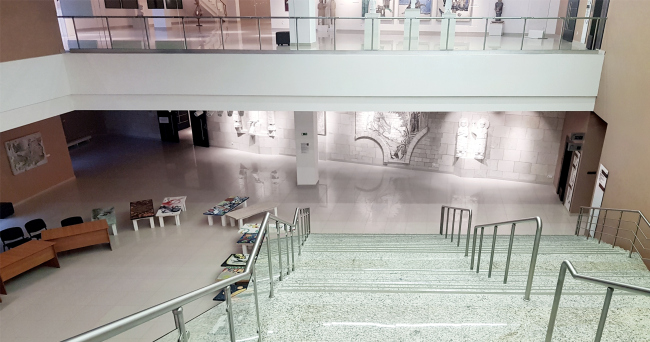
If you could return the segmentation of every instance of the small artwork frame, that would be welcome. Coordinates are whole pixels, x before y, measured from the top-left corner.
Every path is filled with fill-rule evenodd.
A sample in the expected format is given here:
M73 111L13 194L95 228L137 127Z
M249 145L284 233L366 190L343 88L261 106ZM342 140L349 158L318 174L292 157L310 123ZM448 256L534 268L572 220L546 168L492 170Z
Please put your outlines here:
M323 112L319 111L318 113L317 111L317 134L322 136L326 136L326 112L322 111Z
M5 142L5 147L13 175L17 175L34 168L47 163L47 156L44 149L41 132L37 132L29 135Z

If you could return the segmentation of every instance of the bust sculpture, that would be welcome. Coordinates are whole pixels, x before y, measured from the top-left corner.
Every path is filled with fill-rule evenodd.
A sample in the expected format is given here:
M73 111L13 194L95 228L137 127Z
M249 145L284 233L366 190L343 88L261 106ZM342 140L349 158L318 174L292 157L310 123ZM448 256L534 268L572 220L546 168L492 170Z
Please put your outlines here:
M502 0L498 0L495 4L495 7L496 21L503 21L499 18L502 16L503 10L503 5L504 5Z

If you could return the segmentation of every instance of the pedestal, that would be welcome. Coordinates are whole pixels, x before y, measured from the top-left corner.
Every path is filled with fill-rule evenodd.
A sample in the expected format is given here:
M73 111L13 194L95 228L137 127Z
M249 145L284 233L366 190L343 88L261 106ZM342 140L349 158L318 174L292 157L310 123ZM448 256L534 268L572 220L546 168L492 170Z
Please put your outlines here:
M380 45L380 33L380 13L367 13L365 17L364 24L365 27L364 32L364 50L378 50Z
M407 18L404 21L404 43L403 50L417 50L419 43L419 30L420 18L419 20L420 13L420 9L406 9L403 15ZM419 18L417 19L409 19L411 18Z
M294 123L296 147L297 185L315 185L319 182L318 163L318 146L317 123L317 117L316 112L310 111L294 111Z
M454 48L455 37L456 13L445 13L442 15L443 19L441 25L440 50L453 50Z
M502 36L503 34L503 22L492 21L489 26L488 29L488 34L491 36Z

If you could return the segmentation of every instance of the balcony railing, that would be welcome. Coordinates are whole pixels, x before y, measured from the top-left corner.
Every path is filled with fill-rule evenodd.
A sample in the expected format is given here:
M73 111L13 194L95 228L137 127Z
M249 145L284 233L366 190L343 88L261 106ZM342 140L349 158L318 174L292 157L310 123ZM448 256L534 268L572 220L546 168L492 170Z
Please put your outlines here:
M602 34L606 17L470 17L459 19L448 19L440 17L381 17L226 17L204 16L200 17L182 16L60 16L59 20L64 44L67 50L185 50L301 50L339 51L360 50L428 51L441 50L476 50L537 51L590 50ZM276 40L277 32L285 32L286 42ZM585 30L589 30L589 35L579 35Z

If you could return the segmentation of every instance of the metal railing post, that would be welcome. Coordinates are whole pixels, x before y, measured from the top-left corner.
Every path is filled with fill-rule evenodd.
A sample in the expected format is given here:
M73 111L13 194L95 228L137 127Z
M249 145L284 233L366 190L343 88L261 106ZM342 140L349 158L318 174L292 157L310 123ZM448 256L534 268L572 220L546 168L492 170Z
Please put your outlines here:
M579 231L581 227L581 223L583 214L583 207L580 208L580 209L578 218L576 226L575 235L577 236L579 235Z
M593 217L594 209L590 209L589 212L589 217L586 234L587 235L586 238L588 240L591 233L591 228ZM595 232L594 233L595 235Z
M542 231L543 225L541 220L538 216L536 219L537 224L537 228L535 238L530 264L525 293L524 300L529 301L532 288L532 284L535 270L536 262L538 254Z
M483 46L483 50L487 49L486 48L486 44L488 32L488 26L489 18L486 18L485 26L484 39Z
M411 50L412 34L412 30L413 26L412 23L413 19L411 17L410 21L409 30L409 43L408 47L409 52Z
M334 47L334 51L336 51L336 17L334 17L333 20L333 39Z
M470 270L472 270L474 266L475 252L476 247L477 231L478 227L474 227L473 242L472 252L471 259Z
M491 278L492 271L493 267L493 263L495 251L496 243L497 236L498 226L495 225L494 227L493 236L492 246L491 251L489 269L488 274L488 278Z
M288 228L291 229L291 254L292 264L291 262L292 267L292 271L295 271L295 258L294 239L294 229L296 229L295 225L294 227L289 226L291 227Z
M144 26L145 34L147 41L147 45L148 49L151 49L150 40L148 31L149 27L148 26L148 22L146 17L143 17Z
M296 23L295 27L296 31L296 50L299 50L299 44L298 27L298 17L295 18Z
M608 312L614 289L612 287L608 287L607 290L606 295L601 313L597 330L596 335L594 341L596 342L600 342L601 340Z
M469 243L471 232L472 215L472 211L470 209L469 214L468 225L467 229L466 246L465 253L465 257L469 256L468 255Z
M107 29L109 36L109 40L111 45L111 49L113 49L113 45L112 36L110 29L108 17L104 17L106 18Z
M607 210L605 210L605 212L602 226L601 231L599 237L598 243L600 244L601 242L604 231L605 225L606 227L607 214ZM597 228L599 219L598 221L597 219L596 228Z
M445 239L446 239L448 235L449 223L449 218L450 208L447 208L446 222L445 233Z
M620 211L619 221L617 227L615 234L615 236L612 246L613 249L615 247L621 223L623 214L623 211ZM640 224L641 215L639 215L639 222ZM638 228L638 223L637 226ZM636 233L635 236L636 238Z
M220 27L221 34L222 50L225 50L225 43L223 29L223 18L219 17Z
M175 325L179 332L179 336L178 341L181 342L188 342L189 340L189 332L186 331L185 323L183 315L183 309L184 308L180 307L179 308L172 310L172 312L174 319Z
M508 283L507 282L509 272L509 268L511 259L512 249L514 240L514 236L516 225L516 223L513 223L512 225L510 237L506 263L505 270L504 280L504 284Z
M563 289L563 286L567 270L567 266L563 263L561 266L556 287L554 298L546 335L545 342L551 342L555 323L556 321L560 301Z
M184 21L184 18L181 18L182 26L184 41L185 49L189 49L188 48L186 33Z
M291 267L290 257L289 252L290 254L289 245L289 231L290 227L283 223L283 228L285 232L286 245L286 249L287 269L287 276L290 274L291 270L292 265Z
M374 18L371 18L371 50L374 50Z
M279 265L280 273L279 280L282 281L283 279L283 275L284 271L282 261L281 244L281 240L280 227L278 221L274 221L276 222L276 229L277 237L278 249Z
M562 50L561 47L563 39L563 34L565 29L566 21L566 17L562 17L563 25L562 23L562 28L560 33L558 46L558 50Z
M520 50L523 50L525 35L525 31L527 22L527 18L524 18L524 22L522 34L521 45Z
M453 242L454 235L455 229L456 210L457 209L454 209L453 212L452 222L451 237L451 242ZM462 217L462 213L461 211L461 215Z
M272 259L271 254L271 244L270 235L268 227L268 223L267 222L267 227L265 239L266 239L267 257L268 259L269 271L270 291L269 298L274 298L273 275Z
M464 210L461 210L460 213L459 224L459 228L457 242L457 247L459 247L461 234L462 230L462 224L463 214ZM453 235L452 237L452 243L453 241ZM452 230L453 232L453 229Z
M449 41L449 37L450 33L449 31L451 19L449 17L447 20L447 34L445 46L445 50L449 50L449 44L448 46Z
M257 325L258 341L261 341L261 323L259 307L258 292L258 287L256 273L256 264L253 264L252 271L252 278L254 285L254 295L255 303L256 315Z
M257 21L258 31L259 47L261 51L262 49L261 34L261 30L260 19L258 16Z
M78 34L76 26L75 19L76 18L72 17L73 28L74 28L76 39L77 45L77 49L79 49L81 48L80 45Z
M296 228L298 236L298 256L302 255L301 254L302 240L302 235L301 233L302 227L300 219L300 213L299 211L298 216L296 222Z
M444 215L445 207L443 206L442 205L441 210L440 225L440 229L439 234L442 235L443 233L444 217L446 216Z
M630 247L630 252L628 257L631 258L633 251L636 247L635 246L636 241L638 232L640 228L641 217L641 213L639 213L639 218L635 232L633 241Z
M477 262L476 267L476 273L479 273L481 256L482 252L482 247L484 235L484 228L486 227L480 227L481 229L480 241L479 246Z
M224 288L224 293L226 301L226 310L228 318L230 337L231 342L236 342L236 336L235 332L233 312L232 310L231 291L230 285L229 285Z

